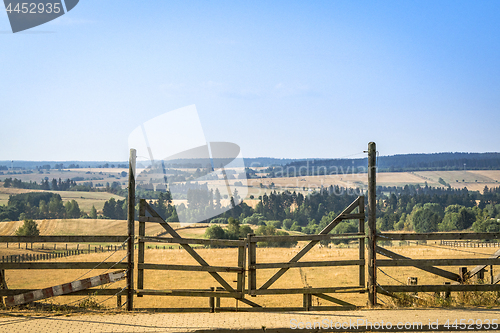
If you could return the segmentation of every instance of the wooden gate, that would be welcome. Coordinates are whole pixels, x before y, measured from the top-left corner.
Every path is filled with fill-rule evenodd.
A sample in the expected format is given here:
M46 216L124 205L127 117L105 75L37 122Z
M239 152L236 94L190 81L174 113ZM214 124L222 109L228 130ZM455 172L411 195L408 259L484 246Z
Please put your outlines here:
M137 296L141 297L146 295L161 296L210 297L210 311L237 310L234 308L220 308L218 300L222 297L233 298L251 306L237 309L238 311L321 310L330 310L342 308L353 308L355 305L326 294L335 293L362 293L366 292L365 283L365 238L364 223L365 219L364 202L364 197L360 196L353 201L343 212L332 221L318 235L282 236L256 236L250 233L246 239L234 240L217 240L182 238L143 198L140 202L139 218ZM321 288L269 289L290 268L312 267L333 267L335 266L358 266L359 272L359 278L358 283L351 286ZM203 271L207 272L219 283L220 287L208 289L180 289L158 290L145 289L144 282L145 270L152 270ZM334 239L357 239L359 243L359 260L350 260L300 262L298 261L322 240L331 240ZM145 242L156 242L180 244L200 265L181 265L144 263ZM263 241L310 241L290 261L281 263L258 263L257 252L257 243ZM237 247L237 267L221 266L211 266L188 244L196 244ZM248 295L254 297L261 295L283 295L286 294L303 294L303 303L301 307L266 308L244 297ZM358 219L358 232L350 234L329 234L341 221ZM145 223L160 223L171 237L146 237L145 232ZM279 269L272 278L257 289L257 271L264 269L275 269ZM312 307L312 295L336 304L336 306ZM231 286L218 272L236 272L236 287ZM201 311L207 308L190 308L188 309L169 309L176 311ZM248 286L245 290L245 280L248 271Z
M252 307L259 307L261 306L245 298L244 281L245 283L245 268L246 242L243 240L216 240L192 239L182 238L144 199L140 199L139 224L138 251L138 267L137 296L141 297L145 295L164 296L211 297L211 306L214 298L220 299L222 297L234 298ZM221 288L209 289L180 289L158 290L144 289L144 270L158 270L203 271L207 272L220 284ZM182 247L199 263L200 266L186 265L153 264L144 262L145 242L158 242L179 244ZM238 247L238 267L220 266L211 266L188 244L194 244L228 246ZM145 223L149 222L158 223L168 232L172 238L160 237L145 237ZM237 285L234 289L218 272L233 272L237 274ZM204 309L191 308L186 310L191 311ZM215 304L210 308L213 312ZM182 311L182 309L174 309L172 310Z
M293 307L274 308L271 310L333 310L341 308L355 308L355 305L326 294L331 293L362 293L366 292L365 281L365 237L364 225L365 217L363 196L359 196L339 215L333 220L320 232L316 235L292 236L260 236L248 235L247 240L249 245L248 266L248 294L252 296L265 295L303 294L303 306L299 308ZM351 286L319 288L310 287L304 288L270 289L271 286L291 268L312 267L334 267L337 266L359 266L359 279L357 284ZM359 260L316 261L299 262L310 250L322 240L340 239L359 239ZM256 249L257 242L272 241L285 241L287 240L301 240L310 241L291 259L285 263L258 263ZM358 219L358 232L351 234L329 234L341 221ZM264 269L274 269L279 268L277 272L261 286L257 288L257 271ZM336 304L335 306L312 306L312 295ZM357 213L352 212L357 209Z

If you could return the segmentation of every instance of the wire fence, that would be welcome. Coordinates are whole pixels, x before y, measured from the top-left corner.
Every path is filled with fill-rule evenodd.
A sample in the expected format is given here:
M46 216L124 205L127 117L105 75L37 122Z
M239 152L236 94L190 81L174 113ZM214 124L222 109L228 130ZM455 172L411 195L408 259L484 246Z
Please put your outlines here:
M30 253L15 255L4 255L0 258L2 263L16 263L47 260L53 259L72 256L84 254L96 253L109 252L115 252L121 250L126 250L125 246L123 244L119 246L114 245L100 246L94 246L94 248L89 247L86 249L78 249L54 251L46 253Z

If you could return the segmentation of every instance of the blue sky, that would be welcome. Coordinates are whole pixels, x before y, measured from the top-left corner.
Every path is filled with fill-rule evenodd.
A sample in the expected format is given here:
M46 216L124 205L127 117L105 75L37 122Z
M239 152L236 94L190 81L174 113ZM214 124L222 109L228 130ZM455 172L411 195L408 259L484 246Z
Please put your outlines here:
M138 125L166 112L192 104L196 105L207 141L225 141L238 143L245 157L332 158L349 156L362 157L369 141L375 141L381 155L459 151L480 152L499 151L500 97L500 1L168 1L82 0L71 12L51 22L20 33L12 34L6 12L0 11L0 106L2 122L0 160L128 160L128 136Z

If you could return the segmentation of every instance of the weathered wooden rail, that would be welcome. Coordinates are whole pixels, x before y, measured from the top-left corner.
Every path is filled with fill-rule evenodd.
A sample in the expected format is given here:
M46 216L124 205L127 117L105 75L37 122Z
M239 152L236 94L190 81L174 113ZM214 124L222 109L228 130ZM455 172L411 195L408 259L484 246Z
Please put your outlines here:
M378 285L377 292L390 296L395 292L444 292L448 293L462 291L500 291L500 273L493 275L494 266L500 265L500 250L498 250L488 258L466 258L444 259L414 259L403 256L388 250L382 247L376 246L376 253L391 259L376 259L376 267L415 267L422 270L442 277L453 282L440 285ZM453 242L458 241L500 239L500 233L442 232L444 233L382 233L376 234L376 240L437 240ZM454 273L435 266L460 266L458 273ZM488 284L484 278L484 271L487 266L490 266L490 277ZM467 282L476 275L480 277L481 284L471 284ZM468 272L465 266L477 266Z

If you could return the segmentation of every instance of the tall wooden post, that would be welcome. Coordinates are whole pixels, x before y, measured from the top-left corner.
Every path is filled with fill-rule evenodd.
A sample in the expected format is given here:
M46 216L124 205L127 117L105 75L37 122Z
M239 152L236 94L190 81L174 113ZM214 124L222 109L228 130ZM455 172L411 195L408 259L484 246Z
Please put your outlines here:
M365 288L365 273L366 265L365 263L359 266L359 286ZM365 261L365 238L359 238L359 259ZM365 215L365 199L363 195L358 198L359 202L358 207L358 213ZM365 219L360 217L359 222L358 231L360 233L365 234Z
M239 247L238 248L238 266L241 270L242 271L238 272L237 279L237 290L240 294L240 298L244 298L245 288L245 270L246 256L247 246L241 246Z
M128 241L127 245L128 251L127 283L127 311L133 311L133 301L134 287L133 283L134 265L134 237L135 203L135 177L136 155L136 149L130 149L129 168L128 197Z
M145 244L143 239L141 238L145 236L145 222L139 221L139 229L138 252L138 262L137 289L144 289L144 270L140 265L144 263L145 253ZM139 210L139 216L146 216L146 204L147 204L145 199L140 199ZM137 297L142 297L142 295L138 295Z
M368 286L369 306L376 306L376 286L377 288L376 279L376 145L374 142L370 142L368 146Z
M8 289L5 277L5 271L4 269L0 269L0 289ZM0 305L3 305L3 298L4 297L0 296Z
M254 242L252 238L256 235L254 234L247 234L247 244L249 251L248 249L249 254L248 255L248 287L249 293L251 297L255 297L257 295L253 295L253 292L257 289L256 286L256 270L255 266L256 262L256 242Z

